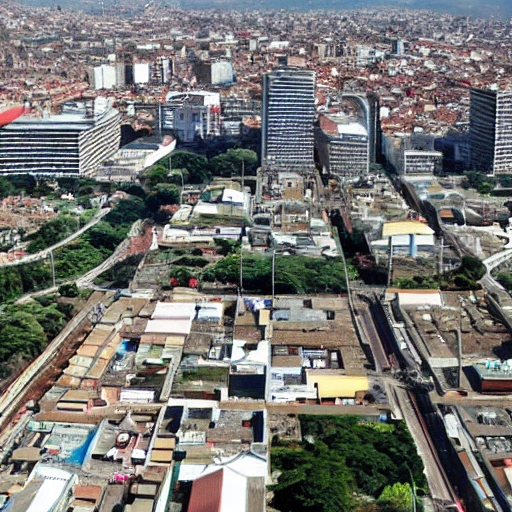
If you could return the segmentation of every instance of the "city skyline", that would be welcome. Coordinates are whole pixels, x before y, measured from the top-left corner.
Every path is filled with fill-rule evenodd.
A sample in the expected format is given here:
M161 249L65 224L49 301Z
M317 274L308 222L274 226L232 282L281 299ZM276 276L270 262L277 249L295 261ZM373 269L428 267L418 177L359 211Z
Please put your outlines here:
M389 0L331 0L325 3L319 3L312 0L280 0L273 2L266 0L260 0L256 2L228 0L191 0L184 2L177 0L161 0L153 3L158 7L168 7L189 10L197 9L202 10L216 9L245 10L253 11L260 10L266 11L281 10L300 11L333 10L339 11L369 8L402 8L410 10L429 10L438 12L463 16L486 17L493 17L505 20L512 16L512 3L507 0L495 0L491 2L483 3L479 0L458 0L451 2L444 0L397 0L393 2ZM148 2L144 0L91 0L83 2L72 0L61 1L57 0L16 0L21 4L39 7L55 7L59 6L63 9L74 9L87 11L100 12L104 9L130 9L142 12Z

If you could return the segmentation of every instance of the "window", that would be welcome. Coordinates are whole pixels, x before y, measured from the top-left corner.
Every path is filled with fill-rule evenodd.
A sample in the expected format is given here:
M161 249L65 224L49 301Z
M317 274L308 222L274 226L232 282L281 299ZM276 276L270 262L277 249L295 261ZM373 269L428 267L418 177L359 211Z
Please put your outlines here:
M335 318L335 311L328 310L327 312L326 310L327 320L334 320Z

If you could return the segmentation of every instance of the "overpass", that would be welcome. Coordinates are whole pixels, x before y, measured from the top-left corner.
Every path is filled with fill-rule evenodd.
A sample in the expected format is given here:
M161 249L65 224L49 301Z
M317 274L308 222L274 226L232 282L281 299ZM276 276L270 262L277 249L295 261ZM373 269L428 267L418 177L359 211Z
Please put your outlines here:
M483 262L489 272L490 272L504 263L512 259L512 247L499 252L483 260ZM506 236L509 237L509 235Z
M37 253L24 256L16 260L0 263L0 267L7 267L16 266L43 260L48 258L52 252L64 246L79 237L86 232L92 227L101 221L111 210L111 208L101 208L96 216L81 228L64 239Z

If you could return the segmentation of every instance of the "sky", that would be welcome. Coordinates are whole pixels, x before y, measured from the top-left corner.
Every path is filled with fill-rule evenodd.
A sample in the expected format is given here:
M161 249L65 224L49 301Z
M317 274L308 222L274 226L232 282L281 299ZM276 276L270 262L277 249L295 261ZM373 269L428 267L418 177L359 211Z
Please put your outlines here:
M336 10L383 6L404 7L411 9L426 9L453 14L487 17L492 16L508 20L512 15L512 0L492 0L488 2L481 0L321 0L188 0L160 0L160 3L171 5L179 4L181 8L201 9L206 8L257 9L282 9L299 10L332 9ZM55 7L59 4L64 9L73 5L84 8L85 3L74 0L18 0L18 2L31 5ZM128 0L131 5L139 2L142 6L149 0ZM89 0L90 5L97 4L99 10L100 0ZM115 0L104 0L105 6ZM117 0L120 5L124 4L123 0Z

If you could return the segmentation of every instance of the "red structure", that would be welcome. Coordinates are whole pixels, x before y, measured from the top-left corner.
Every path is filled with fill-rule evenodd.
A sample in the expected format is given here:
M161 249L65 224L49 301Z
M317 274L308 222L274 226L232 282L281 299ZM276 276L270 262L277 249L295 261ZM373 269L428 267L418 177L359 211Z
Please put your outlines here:
M22 105L17 107L10 108L0 113L0 126L4 126L10 123L18 118L25 113L25 109Z

